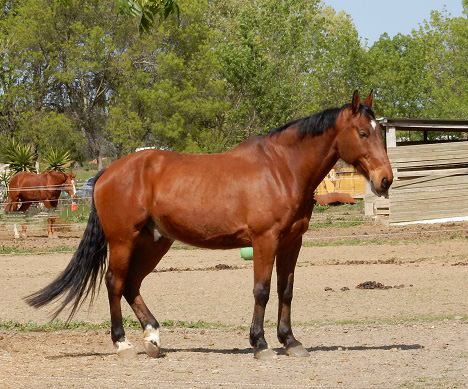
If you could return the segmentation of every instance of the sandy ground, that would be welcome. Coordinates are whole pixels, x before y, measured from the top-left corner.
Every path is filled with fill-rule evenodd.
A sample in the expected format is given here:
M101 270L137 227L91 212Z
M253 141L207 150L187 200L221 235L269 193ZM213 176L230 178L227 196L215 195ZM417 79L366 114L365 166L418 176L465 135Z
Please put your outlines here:
M439 233L401 241L392 235L387 243L349 246L303 247L296 276L293 316L295 333L311 354L309 358L295 359L285 356L279 347L274 328L277 307L274 287L266 315L267 325L266 334L271 346L279 352L275 361L261 362L254 359L248 343L248 328L253 307L251 262L239 259L239 250L219 251L172 249L154 272L144 282L142 293L158 320L202 321L224 324L228 328L210 329L162 328L163 357L151 361L143 352L142 333L129 330L128 335L139 351L138 360L120 360L114 353L108 331L0 332L0 386L7 388L93 387L100 388L133 387L195 388L218 387L259 387L298 388L302 387L351 388L371 387L384 388L468 387L468 241L465 232ZM47 322L49 310L34 310L25 304L22 298L47 284L67 265L71 253L38 255L5 255L0 257L0 282L3 294L0 303L0 320ZM74 319L99 323L109 318L105 291L101 291L92 309L83 307ZM337 235L353 236L365 233L386 233L388 227L375 231L356 228L324 230L308 234L307 239ZM366 281L376 281L396 288L381 290L356 289L357 285ZM77 237L69 236L54 241L56 246L76 244ZM27 244L43 247L40 235ZM123 303L124 315L133 317L131 310ZM226 265L224 270L214 270L215 265ZM0 243L9 246L11 241L4 239ZM464 226L452 225L457 231Z

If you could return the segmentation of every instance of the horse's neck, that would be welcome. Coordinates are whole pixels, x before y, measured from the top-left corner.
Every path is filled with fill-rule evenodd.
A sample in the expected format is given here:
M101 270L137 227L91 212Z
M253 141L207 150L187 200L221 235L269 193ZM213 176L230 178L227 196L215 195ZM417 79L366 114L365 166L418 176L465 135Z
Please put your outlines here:
M327 130L322 134L314 137L305 135L301 140L295 128L285 130L282 134L273 135L271 139L279 155L286 160L290 171L298 178L296 183L304 196L310 198L320 183L326 176L338 160L339 157L336 145L336 130L331 128Z

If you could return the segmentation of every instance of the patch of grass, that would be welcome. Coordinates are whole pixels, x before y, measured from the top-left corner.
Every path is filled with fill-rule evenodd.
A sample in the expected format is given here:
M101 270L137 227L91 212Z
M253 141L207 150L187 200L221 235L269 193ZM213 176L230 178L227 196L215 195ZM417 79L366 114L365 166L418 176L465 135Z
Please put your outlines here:
M74 247L61 246L43 249L42 248L34 249L21 249L16 246L0 246L0 255L3 254L5 255L10 254L26 254L55 253L75 251L78 248Z
M110 322L108 323L95 324L81 321L77 322L70 322L68 323L61 320L55 320L44 324L40 324L30 321L24 323L16 321L9 321L0 321L0 330L6 331L23 332L50 332L62 330L96 330L100 329L109 328Z
M399 241L394 240L390 241L387 239L380 239L376 238L370 239L360 239L356 238L354 239L343 239L316 241L307 241L303 242L302 246L307 247L316 247L339 246L349 246L372 245L378 245L389 244L391 241L391 244L407 244L412 242L403 240Z
M94 168L90 169L81 169L77 171L76 180L81 183L86 181L88 178L92 177L97 174L98 170Z
M398 318L389 318L370 320L357 320L347 319L343 320L321 321L306 322L300 323L295 323L296 326L311 327L333 326L350 325L393 325L413 323L435 323L445 321L468 321L468 315L442 315L426 316L421 316ZM454 318L458 316L458 320Z
M68 322L58 319L50 322L41 324L30 321L24 322L5 320L0 320L0 331L27 332L51 332L64 330L87 331L107 329L111 328L111 323L109 320L99 323L93 323L82 321L74 321ZM228 328L237 328L234 326L221 323L211 323L200 320L196 321L188 321L168 320L160 323L163 328L190 328L205 329ZM135 330L140 330L141 326L139 322L126 316L123 320L124 328Z
M171 251L172 249L179 250L208 250L210 249L205 249L193 246L178 242L175 242L171 247Z
M109 329L111 325L109 319L100 323L92 323L84 321L76 321L68 322L61 320L55 320L47 323L41 324L30 321L26 322L22 322L9 320L0 320L0 331L23 332L50 332L66 330L82 331L105 330ZM303 327L341 326L350 325L392 325L412 323L432 323L444 321L468 321L468 315L461 316L462 318L457 320L453 314L446 316L419 316L408 318L392 318L372 320L352 320L348 319L342 320L315 321L309 322L294 322L292 326ZM243 325L236 325L217 322L207 322L202 320L194 321L167 320L160 323L163 328L178 328L211 329L247 330L249 326ZM123 322L125 328L133 330L140 330L141 327L139 322L129 317L124 317ZM277 323L273 321L265 320L265 328L275 328ZM468 357L466 353L460 356L464 359Z
M190 328L205 329L228 328L233 328L234 326L222 323L217 322L213 323L207 322L200 320L194 322L190 321L168 320L161 322L161 326L167 328Z
M90 203L82 201L78 201L78 206L77 210L71 210L69 206L64 207L60 212L59 217L64 221L68 223L87 223L89 216L91 207Z
M358 226L363 224L367 222L363 221L336 221L330 220L332 221L314 222L309 223L309 229L320 228L328 228L332 227L337 228L345 228L354 226Z
M402 388L411 389L432 387L437 387L460 388L465 388L465 385L457 379L453 377L441 376L443 377L420 377L410 381L408 381L399 386Z
M316 213L323 213L327 211L331 208L331 206L323 205L318 205L317 203L314 207L313 212Z

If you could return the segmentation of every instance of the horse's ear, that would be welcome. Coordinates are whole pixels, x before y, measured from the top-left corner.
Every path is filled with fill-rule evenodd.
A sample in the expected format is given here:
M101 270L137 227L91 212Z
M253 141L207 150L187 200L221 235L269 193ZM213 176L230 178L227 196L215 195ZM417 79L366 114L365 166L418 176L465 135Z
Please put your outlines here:
M358 112L359 112L360 104L360 98L358 90L355 90L353 94L352 102L351 105L352 113L355 114Z
M364 102L364 104L368 106L370 108L372 108L373 100L373 91L372 88L369 94L366 98Z

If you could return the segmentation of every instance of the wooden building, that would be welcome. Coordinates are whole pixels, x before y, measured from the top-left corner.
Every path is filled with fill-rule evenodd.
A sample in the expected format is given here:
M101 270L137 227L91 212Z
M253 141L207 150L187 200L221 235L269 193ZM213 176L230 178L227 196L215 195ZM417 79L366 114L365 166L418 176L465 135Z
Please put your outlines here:
M364 198L366 216L371 216L390 223L427 223L468 220L468 120L382 118L379 122L385 133L387 151L394 173L395 178L387 199L375 196L368 187ZM412 141L409 135L403 142L397 142L397 130L400 138L405 138L404 134L416 131L421 132L420 141ZM454 141L450 135L439 136L437 140L431 140L429 134L434 132L459 133L458 140Z

